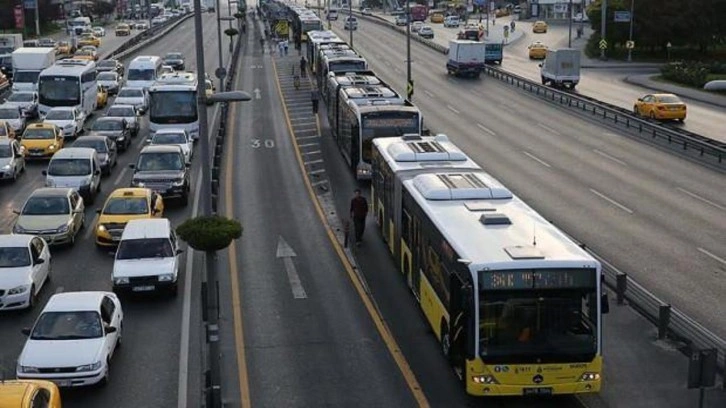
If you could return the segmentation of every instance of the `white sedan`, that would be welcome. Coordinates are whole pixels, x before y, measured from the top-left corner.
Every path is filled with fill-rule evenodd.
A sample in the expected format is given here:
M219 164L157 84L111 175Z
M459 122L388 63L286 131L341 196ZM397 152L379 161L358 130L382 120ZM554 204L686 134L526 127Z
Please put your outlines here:
M31 235L20 234L12 235L0 235L0 310L8 310L28 308L32 308L38 294L43 286L49 279L51 256L46 243L41 238Z
M93 35L97 36L98 37L104 37L106 32L105 33L105 28L98 26L92 28Z
M186 163L191 163L193 154L193 141L185 129L176 129L171 128L167 129L158 129L149 141L150 145L174 145L180 147L184 155Z
M148 94L143 88L129 87L123 87L118 93L116 98L113 104L132 105L142 114L148 109L149 102Z
M53 294L31 329L23 329L23 333L29 336L17 361L16 375L18 379L33 379L50 380L60 387L76 387L93 385L99 383L104 385L109 381L110 362L115 350L121 343L123 324L123 314L120 301L114 293L98 291L68 292Z
M63 133L63 137L74 137L82 132L85 121L85 114L77 107L54 107L49 111L43 119L43 122L52 124L60 128Z

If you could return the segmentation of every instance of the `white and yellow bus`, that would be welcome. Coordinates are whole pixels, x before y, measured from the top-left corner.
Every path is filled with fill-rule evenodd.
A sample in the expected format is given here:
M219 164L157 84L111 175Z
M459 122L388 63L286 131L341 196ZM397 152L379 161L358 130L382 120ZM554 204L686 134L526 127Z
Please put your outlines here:
M607 311L607 298L602 297L600 263L474 163L445 138L412 136L374 139L372 190L373 211L400 272L417 299L425 317L440 342L443 353L464 385L467 393L476 396L554 395L598 392L601 386L602 360L602 313Z

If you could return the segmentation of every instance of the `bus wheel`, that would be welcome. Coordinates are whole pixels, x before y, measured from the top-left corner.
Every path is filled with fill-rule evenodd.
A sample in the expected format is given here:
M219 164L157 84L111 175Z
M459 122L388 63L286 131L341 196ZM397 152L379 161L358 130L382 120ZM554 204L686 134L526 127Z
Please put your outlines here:
M441 326L441 343L442 353L448 360L450 356L451 345L450 336L449 332L448 327L442 319Z

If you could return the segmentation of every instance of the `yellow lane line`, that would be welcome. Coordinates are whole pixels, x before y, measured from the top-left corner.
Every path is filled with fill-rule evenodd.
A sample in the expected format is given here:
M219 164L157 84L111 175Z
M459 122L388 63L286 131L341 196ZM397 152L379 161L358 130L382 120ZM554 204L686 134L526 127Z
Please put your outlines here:
M236 249L237 241L233 241L228 248L228 255L230 279L232 294L232 304L234 328L234 335L239 383L241 408L251 408L251 402L245 351L240 292ZM234 176L232 155L234 150L237 103L231 103L227 118L231 118L225 139L227 144L225 163L225 214L227 218L234 219L232 181ZM242 76L242 75L238 75L237 83Z
M282 91L277 72L277 68L273 58L272 65L275 75L275 80L279 96L282 103L286 121L295 151L296 158L306 187L312 202L321 221L325 225L325 229L329 239L346 270L348 276L363 303L387 348L396 363L419 407L429 407L429 404L415 376L386 323L373 304L372 298L366 292L357 277L340 244L332 231L308 178L304 162L300 154L297 142ZM316 123L318 134L322 136L319 118L316 114Z

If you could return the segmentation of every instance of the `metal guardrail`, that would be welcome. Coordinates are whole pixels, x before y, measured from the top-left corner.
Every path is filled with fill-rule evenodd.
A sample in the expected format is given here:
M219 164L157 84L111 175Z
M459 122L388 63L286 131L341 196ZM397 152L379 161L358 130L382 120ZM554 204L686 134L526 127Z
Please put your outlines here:
M630 133L652 142L667 146L692 155L709 163L720 165L726 164L726 144L686 130L673 128L660 123L656 123L648 119L635 116L634 113L624 108L600 101L594 98L548 87L523 77L507 72L499 67L487 66L485 73L490 76L534 94L550 102L565 106L575 111L624 128ZM354 12L356 16L405 34L406 30L379 16L369 16ZM443 54L447 54L449 48L412 34L411 38Z
M656 296L626 274L580 243L581 247L587 251L601 262L606 285L614 290L619 300L626 299L633 308L657 326L660 338L669 337L685 343L690 351L713 348L718 350L718 366L721 373L726 373L726 341L687 315ZM592 98L546 87L529 80L493 67L486 67L486 74L512 84L549 100L601 118L630 129L638 130L638 134L665 141L669 144L676 145L685 150L689 149L694 150L702 157L710 156L720 163L726 162L726 144L689 132L681 130L677 131L635 116L623 108L598 101ZM403 33L405 30L380 17L358 15L363 18ZM448 48L422 38L411 36L418 41L444 54L448 53Z

